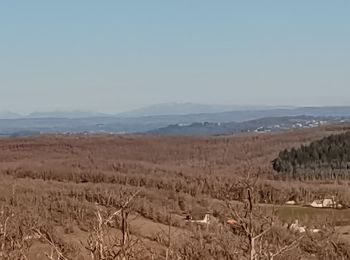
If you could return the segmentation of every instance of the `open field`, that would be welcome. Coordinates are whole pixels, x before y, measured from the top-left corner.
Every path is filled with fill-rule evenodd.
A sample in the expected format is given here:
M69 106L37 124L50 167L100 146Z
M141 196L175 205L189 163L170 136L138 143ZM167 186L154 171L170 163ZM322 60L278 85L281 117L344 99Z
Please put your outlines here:
M287 181L276 178L270 163L282 149L298 146L344 130L349 126L339 125L310 129L296 130L272 134L245 134L234 136L203 138L179 137L153 137L122 135L45 135L33 137L0 138L0 219L3 226L8 219L8 226L14 233L14 237L32 235L32 231L38 229L50 235L55 243L68 259L91 259L87 242L98 221L98 211L104 219L117 210L138 190L137 196L127 205L126 214L130 239L138 240L137 248L142 250L143 259L165 259L167 252L179 252L183 255L190 254L183 246L192 245L191 258L184 257L180 259L201 259L200 255L194 256L198 236L208 238L208 244L216 249L205 249L211 251L223 248L219 254L225 255L224 259L239 259L236 251L229 257L228 252L233 249L223 247L236 236L230 234L225 221L233 215L227 207L227 201L244 201L246 191L239 186L239 181L249 175L259 175L255 188L254 202L274 204L281 222L290 222L297 219L306 225L317 226L326 223L337 226L350 224L350 213L348 209L340 210L318 209L289 206L279 206L293 196L305 204L319 197L332 195L336 193L344 200L350 201L350 194L347 183L329 182L305 183L294 180ZM50 251L51 246L45 239L33 238L28 255L30 259L47 259L43 252ZM214 224L203 231L207 235L200 235L198 226L187 223L183 218L188 214L202 218L204 212L210 212ZM108 225L108 231L120 238L125 219L119 216ZM132 259L142 259L136 252Z
M291 206L277 206L276 208L278 217L282 220L286 222L290 222L296 219L301 220L306 224L312 224L316 225L322 223L326 221L331 222L335 221L335 225L337 226L350 225L350 209L342 209L336 210L328 208L324 208L322 209L309 207Z

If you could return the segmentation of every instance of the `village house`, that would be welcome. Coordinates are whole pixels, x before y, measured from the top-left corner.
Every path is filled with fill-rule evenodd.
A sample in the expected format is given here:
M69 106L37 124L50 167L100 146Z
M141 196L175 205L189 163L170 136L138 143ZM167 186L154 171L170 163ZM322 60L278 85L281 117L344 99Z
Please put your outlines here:
M311 207L318 208L342 208L342 205L338 203L332 198L326 198L328 199L318 200L314 200L310 205Z
M318 208L332 208L334 207L334 203L332 199L324 199L322 200L314 200L310 205L311 207Z
M210 224L210 219L211 219L210 215L212 215L208 212L202 211L197 211L199 210L192 212L186 216L185 220L192 223L205 224Z

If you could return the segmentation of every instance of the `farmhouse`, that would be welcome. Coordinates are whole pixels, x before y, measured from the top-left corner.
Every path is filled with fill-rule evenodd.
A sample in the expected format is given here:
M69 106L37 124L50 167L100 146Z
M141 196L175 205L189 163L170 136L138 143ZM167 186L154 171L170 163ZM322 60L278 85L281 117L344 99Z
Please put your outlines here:
M297 204L296 201L292 200L288 201L284 204L289 205L296 205Z
M324 199L322 200L316 200L311 203L310 206L316 208L336 208L337 206L336 202L332 199Z
M189 222L203 224L210 224L210 218L211 213L204 211L198 210L200 211L196 210L189 214L187 215L185 219L186 220Z

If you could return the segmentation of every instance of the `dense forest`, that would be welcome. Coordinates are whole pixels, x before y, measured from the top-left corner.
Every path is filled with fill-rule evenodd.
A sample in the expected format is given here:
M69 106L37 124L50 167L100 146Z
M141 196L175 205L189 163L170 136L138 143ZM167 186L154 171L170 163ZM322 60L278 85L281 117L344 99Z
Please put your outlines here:
M278 157L274 160L272 162L274 170L280 173L288 173L293 174L299 177L298 173L315 173L319 174L323 172L331 177L335 177L340 174L344 175L344 177L349 177L348 174L343 174L348 172L350 168L350 132L339 134L329 136L317 141L313 141L307 146L303 145L296 149L297 148L286 149L280 152Z

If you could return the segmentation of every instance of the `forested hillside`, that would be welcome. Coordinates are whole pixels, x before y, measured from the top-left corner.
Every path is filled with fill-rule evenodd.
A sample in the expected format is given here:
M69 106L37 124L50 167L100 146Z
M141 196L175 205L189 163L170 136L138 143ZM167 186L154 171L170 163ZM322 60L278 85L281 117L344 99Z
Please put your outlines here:
M278 157L273 162L273 167L277 172L292 173L296 174L302 171L305 172L308 170L314 170L314 173L320 174L320 170L327 170L327 173L333 175L330 177L334 177L335 172L339 173L339 172L343 173L350 169L350 132L334 135L313 142L307 146L302 145L301 147L296 149L294 148L280 152Z
M335 211L328 210L311 212L309 208L297 206L292 207L284 206L285 202L292 199L303 205L309 204L316 199L334 196L343 205L349 205L350 196L348 183L289 180L276 179L270 163L282 149L296 147L327 136L350 130L350 125L325 125L317 128L297 129L275 133L248 133L229 136L205 137L127 135L91 135L87 134L41 135L26 137L1 137L0 143L0 259L33 259L38 260L57 259L150 259L204 259L250 259L249 233L244 233L242 225L249 226L254 234L263 234L251 248L260 252L280 252L280 248L292 245L292 249L277 259L322 259L348 259L350 236L346 235L342 241L335 237L332 244L328 243L328 227L339 226L343 229L350 225L350 209ZM296 219L309 228L322 228L322 232L310 238L283 227L283 223L290 223ZM51 249L65 257L46 257ZM231 219L241 221L236 224L227 223ZM114 257L115 252L121 252L123 257ZM209 221L203 222L206 214L210 214Z

